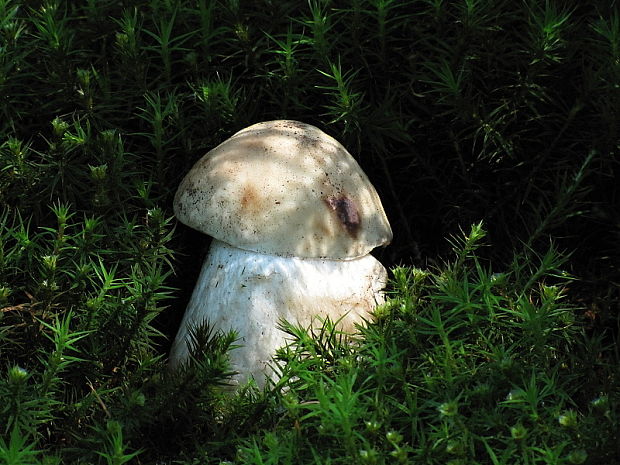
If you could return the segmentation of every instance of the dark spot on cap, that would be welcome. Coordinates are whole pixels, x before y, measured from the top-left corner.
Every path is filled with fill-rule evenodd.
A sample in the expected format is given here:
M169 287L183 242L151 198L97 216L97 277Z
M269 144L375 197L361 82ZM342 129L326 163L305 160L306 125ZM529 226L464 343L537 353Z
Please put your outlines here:
M345 195L339 196L330 196L325 201L328 206L332 209L340 222L350 236L356 238L361 226L361 219L357 207L353 201Z
M307 147L311 148L315 148L319 146L320 142L319 138L309 136L305 134L301 134L298 138L299 144L301 148L305 148Z
M246 185L243 190L240 200L241 210L244 212L248 212L248 214L254 214L261 210L261 195L254 187L250 185Z

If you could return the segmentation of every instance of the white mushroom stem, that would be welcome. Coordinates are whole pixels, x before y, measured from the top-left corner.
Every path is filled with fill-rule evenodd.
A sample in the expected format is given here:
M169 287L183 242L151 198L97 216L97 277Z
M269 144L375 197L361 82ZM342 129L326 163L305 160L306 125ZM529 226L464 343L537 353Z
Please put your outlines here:
M170 365L176 367L188 358L188 329L207 321L215 329L227 332L233 329L239 334L238 347L230 352L231 367L240 373L234 379L241 384L253 376L259 385L264 384L265 376L271 375L269 367L276 350L286 344L286 334L277 328L281 319L307 327L318 317L324 319L329 316L333 321L341 319L339 329L353 333L355 324L369 319L372 311L384 298L382 293L387 277L386 269L371 255L349 260L334 260L310 258L285 257L242 250L217 240L213 240L171 351Z

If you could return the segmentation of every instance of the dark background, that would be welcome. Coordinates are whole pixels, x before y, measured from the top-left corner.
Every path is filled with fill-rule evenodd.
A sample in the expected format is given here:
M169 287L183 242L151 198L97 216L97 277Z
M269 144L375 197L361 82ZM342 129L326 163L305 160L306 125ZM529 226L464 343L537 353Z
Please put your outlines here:
M54 9L34 0L6 19L0 127L5 139L14 138L28 146L21 170L2 170L0 199L6 210L44 226L53 222L48 205L66 201L77 213L104 218L110 237L126 215L145 225L144 209L158 206L172 216L171 201L180 179L203 154L236 131L255 122L273 119L297 119L317 126L343 143L360 163L379 192L395 233L392 245L375 253L387 267L402 264L426 267L439 262L449 249L448 238L482 219L488 232L486 254L498 272L513 259L515 250L542 255L551 242L571 256L565 269L577 277L571 298L585 303L596 325L617 328L619 271L618 144L618 109L620 105L619 22L616 2L416 1L406 2L294 2L265 0L248 2L143 2L117 1L58 3ZM166 284L179 289L156 324L170 336L195 281L209 239L179 224L168 247L175 251L174 270ZM2 163L10 167L20 163L4 143ZM98 179L91 167L106 165L106 175ZM56 119L68 127L61 131L51 123ZM148 186L147 194L139 195L137 186Z

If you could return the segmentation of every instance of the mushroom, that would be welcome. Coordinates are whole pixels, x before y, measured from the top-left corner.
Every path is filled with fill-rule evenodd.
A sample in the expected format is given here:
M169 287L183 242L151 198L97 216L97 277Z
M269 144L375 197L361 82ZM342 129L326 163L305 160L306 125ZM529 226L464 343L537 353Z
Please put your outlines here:
M263 385L276 349L286 344L286 335L279 327L279 320L284 320L307 327L326 317L338 322L338 329L347 332L355 331L355 324L369 318L374 307L385 299L382 293L387 277L386 270L369 252L376 247L388 244L392 238L392 232L377 193L360 166L341 144L314 126L295 121L279 120L255 124L238 132L202 157L192 168L180 184L174 200L175 215L182 223L214 237L170 354L170 367L177 367L187 360L189 329L206 321L216 330L238 332L239 346L230 352L231 367L238 373L232 381L243 384L250 378Z

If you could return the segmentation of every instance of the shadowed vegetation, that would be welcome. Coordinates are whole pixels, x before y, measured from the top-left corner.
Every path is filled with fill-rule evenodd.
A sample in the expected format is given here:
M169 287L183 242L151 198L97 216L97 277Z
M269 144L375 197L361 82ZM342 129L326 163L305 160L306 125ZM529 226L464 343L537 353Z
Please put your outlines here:
M620 240L618 173L620 86L620 8L615 1L389 0L240 1L236 0L83 0L0 0L0 464L96 463L383 464L591 464L620 462L618 408ZM260 393L253 385L233 395L222 388L229 373L225 354L235 346L234 334L216 334L207 327L195 329L192 363L176 375L165 370L167 353L198 272L209 239L174 221L170 202L181 178L202 155L240 129L258 121L290 118L313 124L345 144L378 189L395 233L394 242L377 256L393 270L388 301L353 341L334 331L331 322L312 332L283 321L293 341L277 355L283 362L282 381Z

